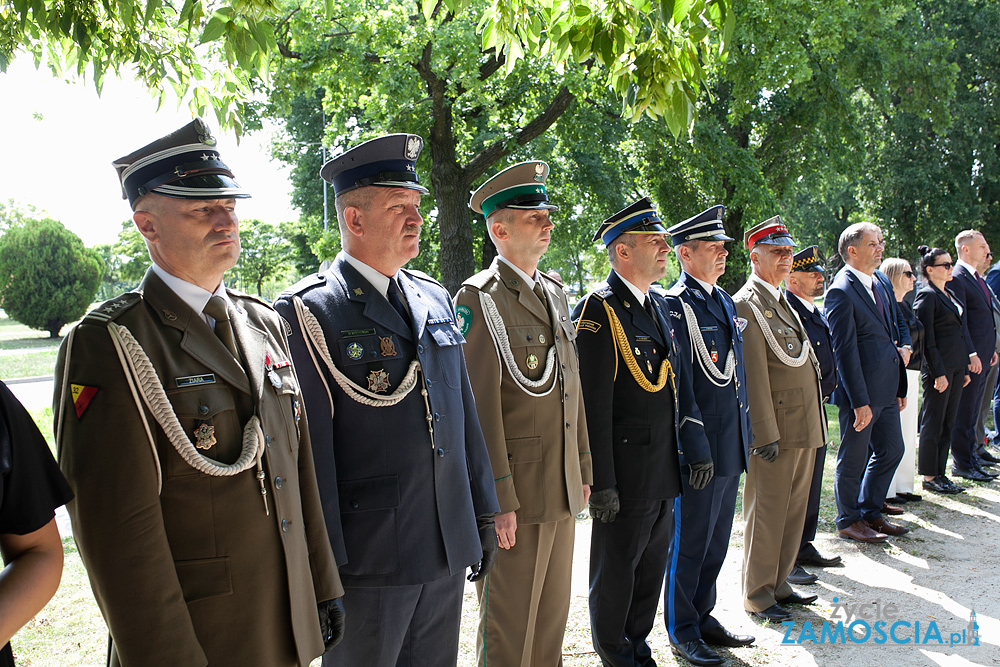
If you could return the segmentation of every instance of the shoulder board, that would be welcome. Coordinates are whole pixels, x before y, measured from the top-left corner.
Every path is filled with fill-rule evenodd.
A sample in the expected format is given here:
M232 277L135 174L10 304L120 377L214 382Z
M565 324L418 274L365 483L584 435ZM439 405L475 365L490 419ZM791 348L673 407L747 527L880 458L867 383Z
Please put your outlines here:
M438 286L444 289L444 287L440 282L424 272L416 270L405 269L401 269L401 271L414 278L420 279Z
M666 295L671 296L679 296L688 288L679 282L673 285L666 291Z
M649 292L656 294L663 295L667 293L665 289L658 283L653 282L649 288Z
M538 275L544 279L549 281L553 283L561 288L565 285L563 282L559 280L542 271L538 271Z
M131 291L120 295L104 303L86 315L83 322L90 324L105 324L115 319L123 313L142 301L142 294L137 291Z
M468 286L482 291L485 286L498 277L496 272L489 270L484 270L475 274L463 282L463 286Z
M316 286L327 283L324 275L320 273L314 273L304 278L298 282L284 290L278 298L287 297L302 293Z
M602 301L607 298L611 296L613 292L612 288L606 283L600 283L590 295Z

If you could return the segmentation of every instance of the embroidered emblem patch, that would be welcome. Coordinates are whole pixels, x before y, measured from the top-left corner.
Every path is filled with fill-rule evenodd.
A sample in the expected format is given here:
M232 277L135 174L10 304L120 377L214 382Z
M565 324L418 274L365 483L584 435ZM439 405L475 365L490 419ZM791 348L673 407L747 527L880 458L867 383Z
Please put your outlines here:
M584 320L580 319L577 324L577 330L585 330L595 334L601 327L601 324L595 321L589 320Z
M369 391L376 393L388 391L389 386L389 377L387 372L383 368L372 372L368 375Z
M201 422L194 431L195 439L195 446L199 449L207 450L216 444L217 441L214 435L214 426L206 422Z
M748 319L741 317L734 317L734 322L740 333L744 331L748 323Z
M98 387L84 386L84 385L70 384L71 394L77 418L81 419L93 398L98 391Z
M357 360L362 358L364 354L364 347L360 343L354 342L347 346L347 353L349 357L353 360Z
M471 326L472 320L472 311L467 305L460 305L456 307L456 315L457 321L460 331L463 336L466 336Z
M396 352L393 340L391 336L383 337L379 336L381 356L388 357L396 356Z

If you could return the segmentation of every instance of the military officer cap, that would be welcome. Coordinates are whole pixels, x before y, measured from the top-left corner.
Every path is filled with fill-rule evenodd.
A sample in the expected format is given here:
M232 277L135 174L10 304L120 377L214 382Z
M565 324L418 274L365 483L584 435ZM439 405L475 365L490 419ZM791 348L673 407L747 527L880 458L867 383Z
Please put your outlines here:
M123 198L127 198L133 207L139 198L152 192L169 197L188 199L213 199L246 198L251 196L237 184L231 170L221 159L210 129L201 118L195 118L191 123L113 162L122 184Z
M775 216L755 226L746 231L744 235L744 242L748 250L759 244L770 245L781 245L797 247L787 229L781 220L780 216Z
M549 166L543 161L528 161L511 166L490 178L473 193L469 205L474 211L487 217L495 210L505 208L521 210L529 210L546 209L557 210L558 206L551 204L548 200L544 183L549 172Z
M812 272L824 272L825 268L822 264L823 259L819 252L818 246L812 245L801 250L793 255L793 261L791 271Z
M670 235L674 245L696 240L709 241L733 241L734 239L725 234L722 218L726 208L722 205L716 205L688 219L673 226L667 230Z
M414 165L423 147L423 140L419 135L400 133L383 136L367 141L350 149L326 162L321 169L322 178L333 185L336 196L367 186L379 186L412 189L424 194L429 192L419 181Z
M602 222L591 241L601 240L606 246L610 246L619 235L625 233L649 233L666 234L667 230L663 226L652 201L647 197L643 197Z

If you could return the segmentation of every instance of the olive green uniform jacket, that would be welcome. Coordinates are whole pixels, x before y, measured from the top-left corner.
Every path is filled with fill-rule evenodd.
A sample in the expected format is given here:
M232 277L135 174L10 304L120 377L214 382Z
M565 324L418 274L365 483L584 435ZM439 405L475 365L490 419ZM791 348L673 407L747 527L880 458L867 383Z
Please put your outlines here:
M150 270L137 290L115 298L89 314L67 337L60 350L56 371L54 411L59 463L77 498L68 505L75 538L112 639L110 664L128 667L258 665L271 667L305 665L323 652L316 604L344 595L322 516L298 382L290 365L283 323L274 311L255 298L229 291L234 306L232 324L245 372L202 319ZM127 328L148 356L179 423L193 443L209 445L210 437L193 435L198 426L212 426L216 443L198 453L228 464L238 459L245 425L253 414L259 415L266 444L263 460L268 516L254 466L231 477L208 476L183 461L146 405L138 406L109 333L110 322Z

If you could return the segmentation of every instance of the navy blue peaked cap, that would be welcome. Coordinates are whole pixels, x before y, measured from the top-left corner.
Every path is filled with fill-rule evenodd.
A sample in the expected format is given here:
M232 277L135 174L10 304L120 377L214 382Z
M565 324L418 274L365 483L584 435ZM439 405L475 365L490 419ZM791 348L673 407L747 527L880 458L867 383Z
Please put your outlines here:
M152 192L173 198L207 199L248 198L249 194L238 185L231 170L221 159L210 129L201 118L195 118L191 123L113 162L122 185L123 195L133 207L139 198Z
M722 219L726 209L723 205L716 205L690 218L671 227L668 231L674 245L680 244L689 241L701 240L706 241L733 241L734 239L725 234Z
M622 233L666 233L655 207L649 197L643 197L602 222L591 241L601 240L608 247Z
M398 133L383 136L364 142L329 160L321 169L321 177L332 184L336 196L361 187L374 186L405 188L428 194L427 188L420 184L414 165L423 147L423 139L417 135Z

